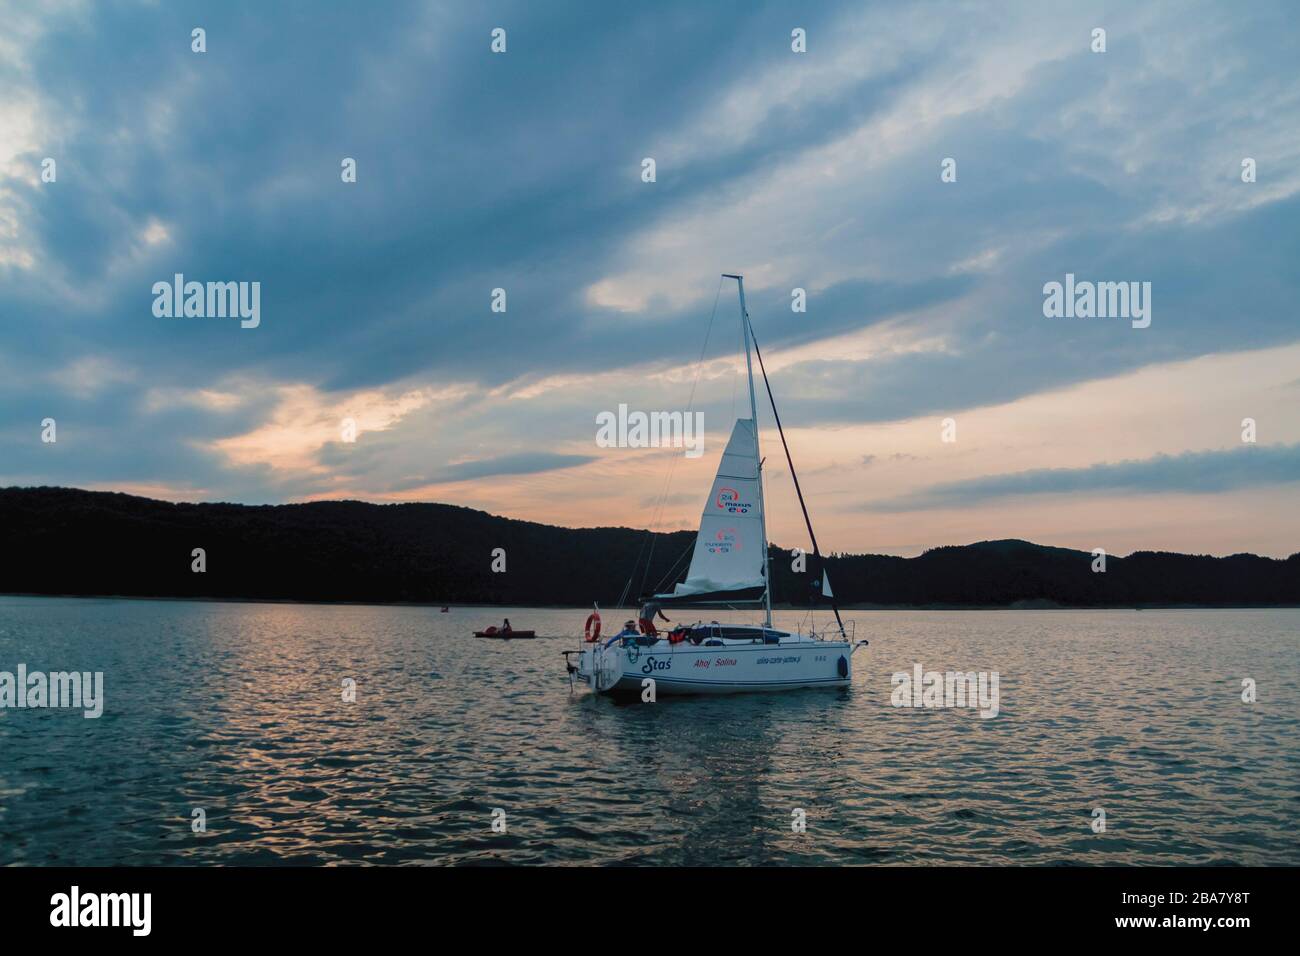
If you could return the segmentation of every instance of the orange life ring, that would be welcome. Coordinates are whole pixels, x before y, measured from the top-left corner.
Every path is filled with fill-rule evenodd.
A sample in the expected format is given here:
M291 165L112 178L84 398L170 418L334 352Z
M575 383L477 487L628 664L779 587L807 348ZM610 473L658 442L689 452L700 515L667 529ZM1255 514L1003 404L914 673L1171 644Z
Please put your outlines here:
M586 642L593 643L599 640L601 629L601 619L598 612L593 612L586 620L584 627L584 637Z

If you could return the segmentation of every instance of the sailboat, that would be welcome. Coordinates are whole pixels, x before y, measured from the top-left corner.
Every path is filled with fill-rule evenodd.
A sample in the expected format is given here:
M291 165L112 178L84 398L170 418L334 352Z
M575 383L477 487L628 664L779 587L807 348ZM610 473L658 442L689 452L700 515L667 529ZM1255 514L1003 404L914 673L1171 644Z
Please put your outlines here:
M763 625L704 622L674 629L666 635L625 633L565 653L568 673L601 694L640 693L653 682L656 694L717 694L822 687L845 687L851 683L853 653L868 642L854 640L852 621L847 628L840 616L825 570L745 303L742 275L722 275L737 282L750 400L750 417L736 419L705 505L686 577L668 592L653 595L652 601L665 607L761 605L764 613ZM835 616L835 629L789 632L772 626L770 576L752 354L756 355L812 544L812 572L817 592L829 599Z

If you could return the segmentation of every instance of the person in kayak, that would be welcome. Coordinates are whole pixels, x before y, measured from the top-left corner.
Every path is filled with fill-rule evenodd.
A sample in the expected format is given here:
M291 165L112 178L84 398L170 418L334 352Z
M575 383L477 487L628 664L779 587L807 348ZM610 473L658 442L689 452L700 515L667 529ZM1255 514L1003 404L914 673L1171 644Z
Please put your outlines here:
M652 637L659 637L656 629L654 619L656 615L666 622L672 623L663 612L660 604L652 597L647 600L640 613L640 625L643 634Z

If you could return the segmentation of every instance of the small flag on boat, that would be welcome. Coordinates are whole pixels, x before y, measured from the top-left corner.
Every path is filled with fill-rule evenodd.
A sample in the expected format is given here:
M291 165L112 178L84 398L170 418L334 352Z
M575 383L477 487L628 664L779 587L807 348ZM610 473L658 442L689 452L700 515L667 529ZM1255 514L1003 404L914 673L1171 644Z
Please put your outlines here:
M829 582L829 577L823 570L822 581L822 595L826 597L833 597L833 596Z

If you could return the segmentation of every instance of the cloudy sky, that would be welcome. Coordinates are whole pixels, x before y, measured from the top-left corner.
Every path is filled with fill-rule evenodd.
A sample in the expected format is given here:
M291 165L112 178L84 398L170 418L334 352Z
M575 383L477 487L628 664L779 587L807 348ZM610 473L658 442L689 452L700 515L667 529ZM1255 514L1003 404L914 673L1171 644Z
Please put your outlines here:
M718 274L739 271L823 550L910 554L938 545L1008 537L1081 548L1287 555L1300 549L1300 33L1290 3L1055 4L499 3L27 2L0 3L0 485L68 485L185 500L280 502L335 498L441 501L562 525L694 526L733 417L746 409L735 291ZM596 446L596 416L625 402L633 409L703 411L706 453ZM260 282L261 325L245 330L237 319L156 317L152 287L178 273L191 280ZM1043 285L1078 280L1151 283L1151 320L1045 317ZM770 414L761 411L772 539L788 547L806 542ZM506 312L491 311L492 289L506 289ZM792 311L794 288L807 290L807 312ZM57 442L41 441L44 419L57 421ZM192 51L193 28L206 30L206 53ZM506 52L490 50L495 27L506 30ZM793 29L806 30L806 53L791 50ZM343 158L356 159L356 183L342 179ZM643 158L655 159L656 181L642 181ZM956 182L941 180L944 159L956 160Z

